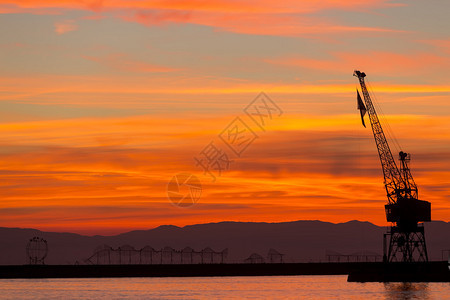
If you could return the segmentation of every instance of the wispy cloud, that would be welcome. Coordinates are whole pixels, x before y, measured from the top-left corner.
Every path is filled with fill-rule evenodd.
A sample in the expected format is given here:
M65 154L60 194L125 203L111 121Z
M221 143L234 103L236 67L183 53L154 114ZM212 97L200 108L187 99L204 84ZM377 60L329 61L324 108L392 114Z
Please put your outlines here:
M442 52L445 53L450 54L450 39L446 39L448 40L427 40L419 41L423 43L432 45Z
M345 221L357 212L365 211L367 220L384 225L382 205L385 201L382 183L382 176L371 132L361 127L357 113L353 115L332 116L288 115L249 148L241 158L235 158L232 167L213 183L192 160L217 133L203 124L226 123L230 116L211 116L207 119L191 119L187 116L149 116L118 118L99 118L28 122L0 125L3 146L0 156L0 167L3 211L0 226L31 226L53 230L73 230L88 233L90 226L93 233L117 231L134 228L143 228L164 223L183 225L199 221L216 221L233 218L253 220L277 220L314 218L336 222ZM431 158L442 149L434 141L450 141L449 117L412 116L390 116L388 120L408 145L412 124L421 124L421 129L414 132L414 143L407 149L415 154L413 174L425 197L432 200L436 210L434 218L444 218L448 204L444 200L449 191L446 182L450 165L450 155L439 155L439 168L432 167L435 163ZM171 176L182 171L192 172L201 178L204 188L200 203L186 213L172 206L166 196L166 185ZM57 213L58 218L48 218ZM362 199L360 190L365 191Z
M214 0L206 2L197 0L183 1L136 1L120 0L114 1L92 0L87 1L67 0L63 1L55 0L46 0L42 1L38 0L23 1L17 0L1 0L0 5L4 6L9 5L24 8L50 8L73 9L86 9L96 11L105 11L113 9L164 9L200 11L223 12L238 13L245 12L268 13L266 12L283 13L306 13L315 12L328 9L335 9L356 11L369 8L390 7L404 6L404 4L398 3L393 3L388 0L372 0L364 1L356 0L342 1L326 0L318 2L289 0L281 2L270 0L265 0L256 2L251 0L236 1Z
M436 71L444 66L450 66L450 59L446 56L442 56L430 53L420 52L401 53L373 51L365 51L364 53L358 52L334 52L330 54L328 59L318 59L299 56L282 57L273 59L264 60L269 63L283 65L288 67L321 70L329 72L335 72L342 73L355 68L359 68L364 70L368 70L372 73L390 75L396 75L400 74L404 75L421 74L425 72L432 72Z
M169 72L180 71L180 69L167 67L149 63L142 61L137 60L130 58L127 54L121 53L111 54L104 56L99 57L87 56L83 56L85 59L99 63L109 68L117 70L138 73L154 73Z
M60 35L69 32L74 31L78 29L78 25L76 24L74 20L66 20L62 21L59 21L54 24L55 28L55 32Z
M361 11L377 8L400 6L384 0L360 1L356 0L348 1L334 1L330 0L317 2L305 1L285 1L281 2L270 0L256 2L249 0L234 2L219 0L205 2L201 1L128 1L121 0L112 2L96 1L32 1L2 0L0 3L3 13L33 12L58 11L62 14L69 10L82 10L105 13L111 16L125 20L151 26L172 23L186 23L210 26L222 31L229 31L244 34L287 36L304 36L318 34L343 33L341 34L364 32L400 32L400 30L390 28L363 26L335 22L314 16L315 13L326 10Z

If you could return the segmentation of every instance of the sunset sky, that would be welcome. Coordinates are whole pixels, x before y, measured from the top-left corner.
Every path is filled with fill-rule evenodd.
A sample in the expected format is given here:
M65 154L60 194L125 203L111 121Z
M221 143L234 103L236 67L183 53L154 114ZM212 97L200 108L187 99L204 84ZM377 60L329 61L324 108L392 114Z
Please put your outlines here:
M148 229L164 224L183 225L222 221L245 221L274 222L301 220L343 222L356 219L386 226L384 207L386 201L381 168L371 130L363 127L356 106L357 79L351 75L355 69L366 72L368 81L395 158L399 150L410 152L412 173L419 188L419 198L432 202L432 219L450 221L450 26L448 18L449 1L326 0L322 1L224 0L192 1L95 0L0 0L0 226L109 235L136 229ZM167 197L167 183L176 173L192 173L200 179L203 189L199 202L188 208L176 207ZM226 152L232 163L214 182L194 160L211 141ZM237 157L218 136L239 116L258 137ZM261 130L243 111L261 92L265 92L284 113L275 116Z

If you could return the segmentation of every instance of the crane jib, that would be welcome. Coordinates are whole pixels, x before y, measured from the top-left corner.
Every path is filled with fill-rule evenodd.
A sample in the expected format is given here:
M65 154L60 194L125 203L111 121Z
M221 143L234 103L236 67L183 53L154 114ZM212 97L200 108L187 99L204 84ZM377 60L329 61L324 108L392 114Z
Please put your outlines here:
M400 168L398 168L391 151L374 106L366 86L365 81L366 73L355 70L354 76L358 77L363 97L360 96L359 91L357 93L358 108L360 112L364 127L364 114L368 114L379 156L382 168L384 179L384 183L388 200L386 207L386 215L388 221L393 222L408 223L412 221L422 222L431 220L431 210L429 202L418 200L418 190L410 171L408 164L410 158L409 154L403 152L399 152Z

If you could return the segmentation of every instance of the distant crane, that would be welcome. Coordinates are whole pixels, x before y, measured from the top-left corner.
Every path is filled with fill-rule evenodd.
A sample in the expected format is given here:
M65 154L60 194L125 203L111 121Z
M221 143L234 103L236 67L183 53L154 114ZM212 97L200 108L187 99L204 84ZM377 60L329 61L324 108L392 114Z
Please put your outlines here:
M385 207L387 221L393 223L388 233L384 234L384 254L383 259L387 262L401 261L402 262L427 262L428 258L423 223L431 221L431 206L430 202L418 200L418 191L417 186L412 177L408 164L410 160L410 155L402 151L399 151L400 169L398 169L390 149L364 80L366 73L355 70L353 75L358 77L361 88L364 98L365 106L358 92L357 91L358 102L358 106L364 126L364 116L367 111L368 113L371 125L383 171L385 188L387 193L388 203ZM386 250L386 239L388 235L390 237L389 248Z

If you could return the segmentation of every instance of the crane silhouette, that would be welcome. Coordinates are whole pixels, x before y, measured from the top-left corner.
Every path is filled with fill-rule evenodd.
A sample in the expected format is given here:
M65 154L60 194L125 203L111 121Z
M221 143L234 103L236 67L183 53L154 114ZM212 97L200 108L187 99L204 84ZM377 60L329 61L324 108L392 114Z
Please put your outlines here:
M395 261L408 262L416 262L418 261L427 262L428 258L423 223L431 221L431 204L427 201L418 200L418 190L410 171L408 164L410 160L410 155L402 151L399 152L400 169L398 168L391 151L385 135L366 86L365 81L366 73L355 70L353 75L358 77L364 99L364 104L358 92L358 105L364 126L364 116L366 112L368 113L381 164L384 177L384 183L389 203L385 205L386 218L388 222L393 222L389 232L384 235L384 261L391 262ZM388 249L386 249L386 239L389 235L390 239Z

